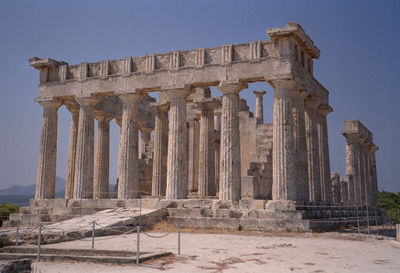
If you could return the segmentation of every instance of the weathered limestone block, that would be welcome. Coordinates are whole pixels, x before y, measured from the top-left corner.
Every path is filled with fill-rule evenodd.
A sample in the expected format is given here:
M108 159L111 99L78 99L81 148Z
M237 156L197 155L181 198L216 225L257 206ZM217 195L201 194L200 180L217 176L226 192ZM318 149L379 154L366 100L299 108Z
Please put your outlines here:
M292 103L293 126L295 159L295 163L296 179L299 186L297 192L297 201L310 201L309 190L308 170L307 153L307 148L305 126L304 100L307 95L307 92L302 90L292 90Z
M123 102L122 124L121 129L119 150L118 171L118 175L119 179L118 184L118 199L126 199L137 198L139 195L138 188L139 190L138 163L138 126L137 122L138 112L138 103L142 96L141 91L132 93L120 95L120 97Z
M154 146L153 148L154 152L152 186L152 196L164 196L166 191L166 183L167 165L168 143L168 118L169 102L165 102L163 103L152 103L151 107L155 109L156 113L155 122L155 126L154 141L153 139Z
M297 197L298 184L295 178L296 174L295 170L294 157L293 123L291 94L295 84L294 82L282 80L282 81L273 81L274 93L274 100L273 123L274 127L273 134L273 179L272 196L273 200L291 200L296 201Z
M60 101L56 100L36 100L36 102L40 103L43 108L43 114L41 136L38 165L38 169L36 185L35 199L41 199L54 198L55 196L56 163L57 151L57 137L58 109L61 105Z
M67 164L66 178L65 199L73 199L74 187L75 164L76 154L78 129L79 117L79 105L75 101L66 103L67 109L70 111L71 115L70 133L69 138L69 144Z
M187 147L188 143L187 138L187 130L186 107L185 97L189 95L190 91L183 89L178 89L174 90L165 91L170 99L170 113L169 128L168 151L167 176L166 199L182 199L187 197L188 191L188 176L187 172L188 168L187 161L188 160Z
M108 198L109 196L109 161L110 139L110 124L111 118L103 114L104 113L94 112L95 119L98 121L96 146L95 165L93 185L93 199Z
M240 153L239 120L238 116L239 106L239 92L248 86L239 81L223 81L217 86L223 95L222 104L221 129L220 163L220 176L219 199L222 200L238 201L240 199L241 189L241 184L240 182L241 178L240 171L241 173Z
M93 198L93 183L94 161L94 120L92 111L93 107L97 101L97 99L90 97L75 97L80 106L77 142L75 165L74 188L74 199L85 198Z
M310 201L318 202L322 202L321 180L320 171L319 144L318 138L317 123L317 108L321 102L314 96L308 96L305 101L305 122L306 134L308 166L309 188L310 197Z
M340 175L337 173L332 173L331 178L331 189L333 198L333 202L339 204L337 203L341 203L342 199L341 195L341 191L340 186L341 188Z
M254 176L245 176L241 177L241 195L242 199L255 199L259 197L259 178Z

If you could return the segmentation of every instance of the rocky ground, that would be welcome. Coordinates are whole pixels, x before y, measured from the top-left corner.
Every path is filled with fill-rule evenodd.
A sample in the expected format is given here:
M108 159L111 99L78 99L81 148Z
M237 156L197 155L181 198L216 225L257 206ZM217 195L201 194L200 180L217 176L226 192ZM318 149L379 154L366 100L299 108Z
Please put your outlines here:
M400 272L400 243L386 237L371 235L362 235L359 241L356 234L332 232L326 233L290 233L280 234L258 233L206 231L206 234L201 231L184 230L181 234L181 255L177 255L177 233L173 232L163 238L156 238L141 234L141 251L169 251L176 253L171 256L143 263L139 266L133 265L112 265L64 262L60 263L33 263L33 272L37 273L76 272L157 272L161 271L172 272L303 272ZM95 249L136 250L136 234L109 237L101 237L96 240ZM91 243L89 239L48 245L48 247L69 248L91 248ZM174 229L146 232L151 236L161 236Z

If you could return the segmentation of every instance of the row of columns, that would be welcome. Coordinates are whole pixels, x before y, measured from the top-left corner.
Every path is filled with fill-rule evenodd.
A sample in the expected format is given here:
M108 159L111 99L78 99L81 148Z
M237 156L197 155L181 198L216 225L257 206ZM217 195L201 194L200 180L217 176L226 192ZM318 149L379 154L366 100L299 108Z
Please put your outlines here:
M331 202L330 169L328 141L326 115L332 111L331 107L323 103L316 97L301 89L292 81L283 80L270 83L274 88L273 139L273 188L272 194L274 200L312 201L315 202Z
M363 204L373 206L377 205L377 200L378 190L377 183L376 160L375 154L378 149L379 148L372 143L366 140L359 134L355 133L353 134L345 133L344 135L346 139L346 176L348 184L348 202L352 204Z
M239 92L248 86L240 81L224 81L217 85L222 94L222 107L220 126L219 120L214 124L213 108L217 105L213 99L205 99L194 102L201 109L201 119L199 131L199 162L192 163L192 170L197 164L199 172L197 178L187 176L190 165L187 151L188 143L186 108L186 97L191 92L185 89L167 90L168 103L153 103L152 107L156 110L154 144L152 196L164 196L168 199L187 198L189 190L198 190L199 196L212 196L218 192L219 199L238 201L241 197L239 110ZM330 188L329 169L329 153L327 143L326 115L331 109L303 91L298 91L295 84L290 81L273 81L274 90L273 175L273 200L314 201L328 201ZM66 198L105 198L108 190L109 138L109 118L93 110L96 98L76 98L77 104L66 104L72 115L70 135L70 146L68 160ZM123 199L138 197L138 104L143 94L139 92L120 95L123 105L119 151L118 172L118 198ZM57 110L61 103L57 101L41 101L44 108L43 117L41 147L40 151L36 198L54 198L54 188L55 172L57 141ZM96 152L96 163L94 167L94 118L99 121ZM215 150L214 127L221 127L220 148ZM259 123L262 122L262 94L258 98L256 114ZM218 175L219 189L214 181ZM216 159L220 164L215 164Z

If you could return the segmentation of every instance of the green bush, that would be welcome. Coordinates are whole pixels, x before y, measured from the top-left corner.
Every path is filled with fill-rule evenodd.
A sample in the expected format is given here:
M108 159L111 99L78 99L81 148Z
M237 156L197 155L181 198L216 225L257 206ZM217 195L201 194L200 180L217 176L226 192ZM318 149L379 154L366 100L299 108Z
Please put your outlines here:
M2 222L8 220L8 216L13 213L18 213L19 209L20 208L16 205L9 204L5 203L4 202L1 206L0 204L0 226L2 226Z
M400 217L400 192L396 193L395 193L383 191L378 193L378 203L380 210L384 211L387 215L391 217L394 223L399 223Z

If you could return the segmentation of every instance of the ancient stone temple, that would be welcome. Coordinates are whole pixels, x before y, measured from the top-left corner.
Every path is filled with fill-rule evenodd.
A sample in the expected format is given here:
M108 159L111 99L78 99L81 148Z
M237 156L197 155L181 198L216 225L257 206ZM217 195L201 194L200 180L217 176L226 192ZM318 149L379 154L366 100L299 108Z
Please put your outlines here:
M268 41L252 41L248 43L157 54L73 65L51 59L30 58L30 65L40 71L39 93L35 101L43 105L43 119L35 200L52 200L55 195L57 136L57 110L64 104L71 113L71 123L65 200L82 200L100 199L107 204L109 181L109 122L116 122L120 127L117 200L133 200L144 195L153 200L201 199L244 204L250 200L263 200L256 207L289 209L297 204L327 204L341 201L332 196L327 124L327 115L333 110L329 103L329 92L314 78L313 63L320 55L320 51L298 23L288 23L284 28L267 28ZM347 159L346 180L349 186L347 202L376 202L376 191L375 148L371 133L362 126L346 122L343 134L347 139ZM263 90L254 91L256 106L255 116L249 109L246 101L240 98L240 92L253 82L266 82L274 89L273 114L273 123L264 123ZM218 87L221 96L211 98L210 86ZM151 92L158 92L158 101L151 96ZM94 148L95 132L98 142ZM96 119L98 130L94 131Z

